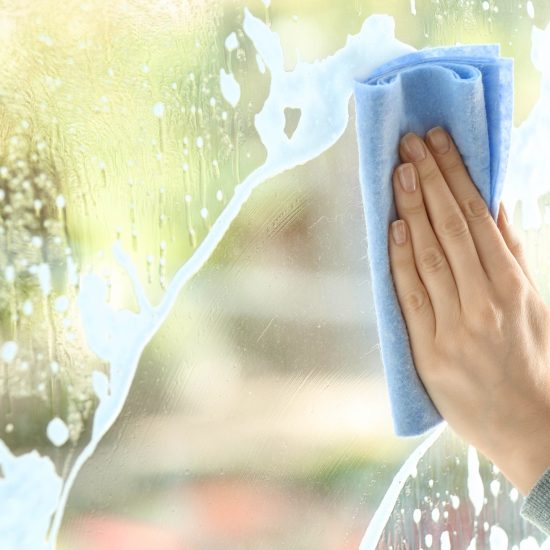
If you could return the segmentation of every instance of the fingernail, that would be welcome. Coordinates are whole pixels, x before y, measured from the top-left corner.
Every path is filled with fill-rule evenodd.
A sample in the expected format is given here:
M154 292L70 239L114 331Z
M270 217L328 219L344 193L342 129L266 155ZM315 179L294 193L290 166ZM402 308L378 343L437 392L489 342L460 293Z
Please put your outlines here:
M426 156L425 148L423 143L418 136L412 133L408 133L403 139L403 145L408 157L410 161L418 161L423 160Z
M403 189L407 192L414 192L416 188L416 172L412 164L402 164L398 169L398 177L401 185Z
M440 127L436 127L427 132L427 138L430 144L435 151L441 154L447 153L450 149L450 141L448 136L446 132Z
M392 235L394 240L396 244L400 245L404 243L406 239L406 235L405 224L403 220L398 220L393 222L391 226L392 230Z

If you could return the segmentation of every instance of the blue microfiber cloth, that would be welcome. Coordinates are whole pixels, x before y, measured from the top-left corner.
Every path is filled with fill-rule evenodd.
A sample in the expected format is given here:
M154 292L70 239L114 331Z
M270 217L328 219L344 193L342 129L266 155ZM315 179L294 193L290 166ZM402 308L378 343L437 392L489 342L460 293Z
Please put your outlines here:
M411 131L423 137L431 127L441 126L451 134L478 189L496 220L509 148L513 106L513 60L500 58L498 45L478 45L424 49L395 59L379 67L363 81L355 83L355 97L361 185L367 228L368 254L381 352L390 399L395 433L401 436L419 435L439 424L443 420L429 397L414 367L407 331L395 290L389 264L388 233L390 223L397 219L393 195L392 172L400 162L398 148L401 137Z

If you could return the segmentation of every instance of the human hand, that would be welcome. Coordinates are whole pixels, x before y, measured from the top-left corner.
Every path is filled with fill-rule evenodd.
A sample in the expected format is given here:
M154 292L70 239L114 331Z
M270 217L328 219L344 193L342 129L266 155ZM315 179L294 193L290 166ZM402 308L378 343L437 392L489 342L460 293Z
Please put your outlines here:
M474 185L450 136L440 127L427 132L426 141L411 133L403 137L400 146L400 156L404 163L396 168L393 176L394 194L399 219L391 225L389 247L391 269L400 306L407 326L414 362L418 373L436 407L454 431L486 455L523 494L527 494L550 463L550 310L540 296L526 263L522 246L503 214L501 205L496 225L485 202ZM405 241L399 245L391 236L400 229ZM405 191L400 181L411 183L410 191Z

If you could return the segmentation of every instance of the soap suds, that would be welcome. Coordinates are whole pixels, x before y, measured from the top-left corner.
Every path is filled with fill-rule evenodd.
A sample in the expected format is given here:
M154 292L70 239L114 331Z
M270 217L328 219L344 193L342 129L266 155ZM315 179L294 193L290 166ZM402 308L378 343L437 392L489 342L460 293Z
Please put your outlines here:
M484 504L484 497L485 495L483 482L479 470L479 460L477 451L471 444L468 448L468 477L467 481L468 493L469 498L474 507L475 515L478 516Z
M58 417L54 417L48 424L47 429L47 435L49 439L55 446L59 447L65 444L69 437L69 432L68 428L66 424L63 420Z
M394 507L401 490L420 460L437 440L443 432L446 426L446 422L442 424L430 432L426 438L411 454L406 460L396 475L378 507L375 512L368 526L359 548L361 550L371 550L377 547L378 543ZM413 514L415 523L419 523L421 515L420 510L415 510Z
M239 84L231 73L227 73L224 69L220 69L220 86L222 94L224 98L232 107L236 107L237 104L240 98L240 86Z
M521 223L524 230L541 228L542 223L550 223L548 215L539 204L539 198L550 191L550 180L547 176L550 172L550 140L548 136L550 125L550 55L550 22L544 31L533 25L531 33L532 46L531 57L533 65L541 74L540 97L525 121L518 128L514 128L512 132L508 167L502 194L502 199L508 213L512 213L518 200L522 202L522 216Z

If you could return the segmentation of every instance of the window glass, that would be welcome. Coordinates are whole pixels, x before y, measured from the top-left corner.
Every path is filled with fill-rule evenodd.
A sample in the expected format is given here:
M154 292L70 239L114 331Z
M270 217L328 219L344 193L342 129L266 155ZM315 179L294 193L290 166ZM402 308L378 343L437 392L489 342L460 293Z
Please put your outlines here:
M0 422L0 505L6 512L0 523L1 548L101 549L106 548L356 548L369 537L380 538L379 548L465 548L473 540L482 545L542 541L542 534L519 518L520 497L493 466L446 431L423 453L422 439L399 439L393 435L379 350L370 284L364 212L361 200L351 83L380 62L414 48L460 43L500 43L502 53L515 61L515 125L509 170L503 198L526 247L541 293L549 302L549 223L550 63L550 6L544 2L410 0L278 1L75 0L30 2L15 0L0 9ZM406 475L394 477L408 458Z

